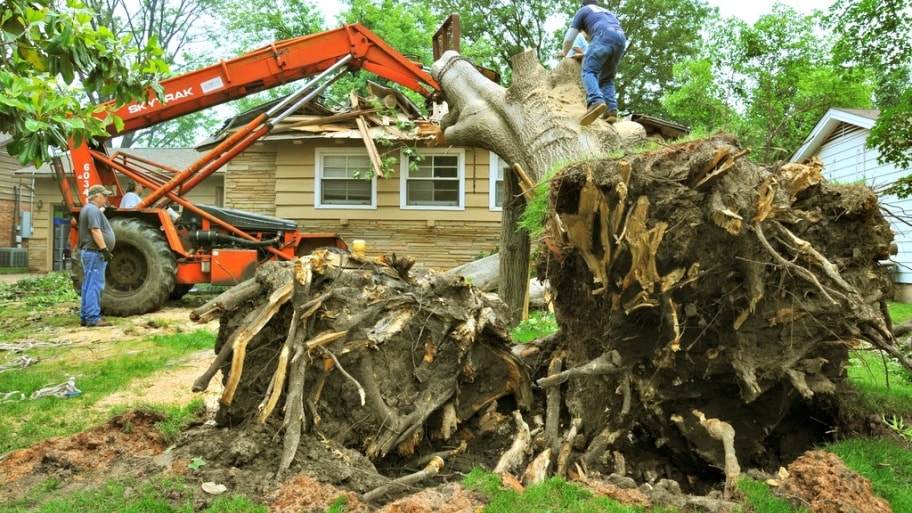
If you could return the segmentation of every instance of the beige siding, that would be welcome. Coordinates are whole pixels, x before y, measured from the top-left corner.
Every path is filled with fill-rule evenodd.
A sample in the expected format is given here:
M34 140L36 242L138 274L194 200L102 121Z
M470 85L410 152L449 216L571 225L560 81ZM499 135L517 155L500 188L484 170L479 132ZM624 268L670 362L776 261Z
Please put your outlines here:
M276 153L262 144L256 144L236 157L229 163L225 185L225 206L242 210L270 215L276 215L275 195L276 191L275 171L276 167Z
M16 218L15 188L18 183L13 176L13 172L18 166L16 159L9 154L6 149L5 144L0 145L0 247L13 247L13 228ZM7 136L0 132L0 139L5 141Z
M353 239L362 239L366 241L367 253L370 258L394 253L399 257L410 256L416 259L416 268L444 270L477 259L481 253L490 254L500 243L500 222L482 222L476 221L462 222L440 221L429 227L427 221L420 220L406 221L394 221L386 220L353 220L343 227L338 222L308 221L300 222L302 229L315 232L323 231L337 233L350 245Z
M267 141L245 152L228 165L226 188L227 202L244 209L296 220L304 231L337 233L349 242L355 238L366 239L371 254L395 253L414 256L422 268L445 268L473 260L479 253L492 251L499 244L501 212L490 210L489 151L471 148L465 149L464 206L462 210L400 209L400 173L397 165L395 177L377 179L377 208L315 208L315 152L317 148L346 148L363 152L363 144L358 141L342 141L299 140L295 141ZM272 158L274 174L265 171ZM257 187L251 187L251 177L255 177ZM267 199L274 202L265 206ZM271 186L275 192L269 196Z

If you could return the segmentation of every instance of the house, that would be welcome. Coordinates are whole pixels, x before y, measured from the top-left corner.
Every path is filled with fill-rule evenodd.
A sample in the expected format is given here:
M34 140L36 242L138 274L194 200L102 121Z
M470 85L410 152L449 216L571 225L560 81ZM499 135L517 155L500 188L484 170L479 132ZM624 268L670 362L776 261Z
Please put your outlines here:
M438 144L438 124L425 118L414 104L398 91L373 84L374 103L354 96L347 108L332 110L314 99L272 129L269 134L232 159L221 170L187 195L195 203L212 204L294 220L303 231L338 233L344 240L365 239L368 256L391 254L415 257L417 267L445 269L493 252L499 245L504 162L491 152L476 148L459 148ZM16 180L30 185L33 231L23 243L29 247L28 268L40 272L65 269L69 216L50 164L37 168L19 168L14 174ZM209 150L270 105L231 119L222 131L194 149L115 149L175 169L185 169ZM62 159L69 177L69 158Z
M28 269L37 272L59 271L66 269L67 243L70 217L59 188L56 176L49 163L45 163L40 168L30 167L17 169L13 174L19 182L29 184L26 188L30 193L27 205L31 213L31 230L23 244L28 246ZM184 169L197 160L201 154L192 148L125 148L114 150L176 169ZM224 170L218 170L187 195L194 202L222 206L224 194ZM63 158L63 164L68 176L71 176L69 159Z
M878 110L839 109L835 108L829 110L816 125L804 143L791 157L791 162L801 162L815 155L823 161L825 178L838 183L865 183L879 191L899 178L911 174L912 170L899 168L894 165L878 163L879 152L875 149L866 147L866 141L879 115ZM893 195L880 194L880 200L895 235L898 252L892 259L894 270L894 281L897 285L896 301L912 302L912 227L899 217L912 210L912 199L900 199Z
M304 231L337 233L349 243L355 239L365 240L368 257L389 254L414 257L418 268L447 269L495 251L500 242L503 172L506 165L495 153L479 148L455 147L439 142L438 112L426 119L409 99L396 90L371 84L373 96L370 100L353 96L345 108L333 111L315 99L275 126L270 133L226 164L225 206L295 220ZM211 149L270 106L266 105L228 121L220 133L199 145L201 150Z
M7 147L12 138L8 134L0 133L0 267L27 267L27 261L28 231L31 226L30 216L32 191L27 182L16 177L14 173L20 166L16 158L9 154Z

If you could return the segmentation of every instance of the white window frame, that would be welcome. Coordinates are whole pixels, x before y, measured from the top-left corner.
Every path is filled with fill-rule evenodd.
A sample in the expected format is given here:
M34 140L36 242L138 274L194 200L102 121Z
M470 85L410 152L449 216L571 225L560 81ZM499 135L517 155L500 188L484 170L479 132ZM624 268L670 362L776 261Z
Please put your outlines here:
M438 149L427 149L423 148L418 150L418 154L423 157L440 156L457 156L457 164L458 198L458 204L446 206L442 205L408 205L409 158L404 151L400 152L400 209L405 210L439 210L460 211L465 209L465 150L460 148Z
M493 152L489 152L489 211L502 211L504 200L503 196L505 192L503 168L508 167L507 161ZM497 205L498 196L497 191L497 186L498 182L501 186L501 193L500 195L501 205Z
M370 178L371 187L370 195L371 199L369 204L362 205L350 204L326 204L322 203L323 171L324 156L347 156L368 157L366 150L359 150L355 148L317 148L315 153L314 207L320 209L363 210L376 210L378 201L377 182L377 177L375 173ZM366 181L369 179L363 178L359 178ZM372 171L372 169L368 169L364 171Z

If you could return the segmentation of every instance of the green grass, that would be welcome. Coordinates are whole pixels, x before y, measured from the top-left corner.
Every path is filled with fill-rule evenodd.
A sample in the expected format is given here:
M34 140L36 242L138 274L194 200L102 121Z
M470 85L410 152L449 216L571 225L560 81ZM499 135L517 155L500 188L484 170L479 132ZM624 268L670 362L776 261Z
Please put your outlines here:
M551 478L541 483L529 486L521 494L511 489L502 489L500 475L474 468L463 480L467 489L474 490L486 496L489 502L481 511L485 513L546 513L550 512L575 513L646 513L645 509L633 506L622 505L611 499L604 497L598 497L576 485L557 478ZM653 509L653 513L673 510Z
M536 339L556 332L558 328L554 313L539 311L531 311L528 319L521 322L511 331L511 336L515 342L526 343Z
M194 513L198 511L202 513L266 513L269 509L241 496L227 496L214 498L211 504L203 509L195 510L192 498L194 485L175 478L157 478L147 483L141 484L126 480L110 480L99 488L80 491L59 499L53 498L60 484L54 481L48 482L31 496L18 502L0 505L0 513L17 513L21 512L42 513L107 513L111 512L128 513Z
M782 498L774 496L770 490L770 486L763 482L758 481L745 477L738 481L738 490L743 493L748 503L752 505L752 510L761 513L810 513L805 508L796 509L786 500Z
M912 512L912 492L909 485L912 481L912 451L890 440L866 439L852 439L827 445L825 450L837 454L849 467L870 480L875 494L887 500L895 512Z
M111 411L91 407L98 401L119 390L132 381L143 378L170 367L184 355L214 346L215 334L206 330L153 337L146 340L119 343L115 355L110 348L92 346L37 348L29 351L29 356L40 359L40 363L12 372L3 373L1 392L19 391L27 397L37 390L65 382L72 376L81 394L70 398L44 397L33 400L15 401L0 403L0 416L9 420L0 423L0 440L4 440L0 452L26 447L46 438L76 433L103 421L110 416Z
M852 356L846 369L850 383L861 393L861 404L857 405L866 410L888 414L892 412L901 412L912 413L912 374L893 359L886 358L878 352L856 351Z
M66 273L52 273L42 277L21 279L14 284L0 284L0 342L23 345L23 350L0 352L0 363L8 363L24 354L38 362L23 368L12 368L0 374L0 398L7 397L0 407L0 453L29 446L47 438L70 435L85 430L110 418L113 409L95 407L97 402L132 382L169 368L188 354L213 347L216 334L204 329L143 338L134 332L123 340L106 340L102 338L92 343L67 344L66 331L74 327L78 310L78 298ZM53 397L28 398L37 390L67 382L72 377L81 394L64 399ZM161 426L176 437L180 425L189 414L178 408L168 412L174 419L174 424ZM40 344L52 339L61 340L55 344ZM126 320L115 319L115 324L130 323ZM42 311L42 315L36 317L35 310Z
M906 321L912 319L912 304L900 303L888 303L888 312L893 323L901 323Z
M74 303L78 307L79 300L68 274L64 272L54 272L43 276L23 278L13 284L0 284L0 304L16 301L33 310L46 308L66 303ZM1 312L8 307L1 307Z

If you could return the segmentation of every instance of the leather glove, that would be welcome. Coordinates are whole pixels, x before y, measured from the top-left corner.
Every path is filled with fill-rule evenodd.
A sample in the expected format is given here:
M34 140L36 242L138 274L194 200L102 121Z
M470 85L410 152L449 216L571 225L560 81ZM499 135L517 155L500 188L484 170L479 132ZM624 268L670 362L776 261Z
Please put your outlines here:
M108 262L112 259L113 255L109 248L104 248L102 251L104 261Z

